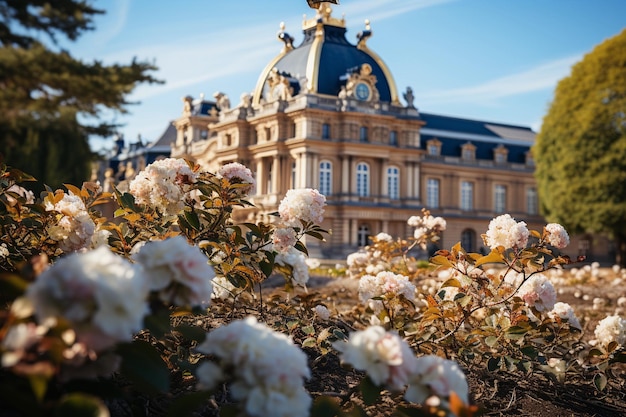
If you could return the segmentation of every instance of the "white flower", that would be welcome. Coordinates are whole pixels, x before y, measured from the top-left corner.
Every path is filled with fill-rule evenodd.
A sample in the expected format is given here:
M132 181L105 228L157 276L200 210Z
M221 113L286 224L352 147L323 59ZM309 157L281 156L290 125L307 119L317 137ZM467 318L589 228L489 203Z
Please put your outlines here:
M320 319L325 321L329 320L330 316L330 312L326 306L322 305L317 305L314 309L314 310L316 314Z
M6 244L7 243L2 243L0 246L0 258L4 258L9 256L10 253Z
M320 224L323 222L324 205L326 200L325 196L321 194L315 189L306 188L304 189L292 189L288 190L284 198L280 203L278 210L281 218L285 224L297 227L301 226L300 221L309 222Z
M51 239L59 242L59 248L66 252L72 252L82 250L89 247L96 229L95 224L88 212L81 198L75 195L71 193L63 193L63 197L54 204L50 201L46 201L45 206L46 211L55 211L59 213L56 224L51 225L47 228L47 232Z
M307 264L305 255L294 247L289 247L286 252L279 252L275 258L275 262L286 267L288 265L292 267L292 281L295 286L305 287L309 279L309 269Z
M386 233L382 232L380 233L379 233L373 238L377 241L384 242L393 242L393 240L392 236Z
M303 385L303 379L311 377L306 356L292 341L288 336L274 331L266 325L260 323L253 317L249 317L244 320L235 321L211 331L203 342L196 348L199 352L216 356L222 367L233 367L228 376L232 377L231 392L234 399L243 402L245 411L251 416L260 416L301 417L308 416L311 400ZM224 377L214 366L198 367L198 377L201 387L213 385Z
M297 241L296 231L290 227L280 228L275 229L272 238L274 249L279 252L285 252L295 245Z
M142 246L133 257L139 263L145 268L151 290L159 291L159 296L164 303L180 306L201 306L209 303L213 293L212 281L215 276L215 271L208 263L208 258L202 253L198 247L189 245L185 237L179 236L161 241L151 241Z
M615 342L620 346L624 346L626 343L626 320L617 315L613 315L605 318L599 322L594 331L595 337L600 345L607 347L610 343Z
M570 239L568 234L561 224L554 223L550 223L545 226L546 239L547 243L559 249L562 249L568 246L570 242Z
M8 194L10 192L15 193L20 197L24 198L26 204L33 204L35 199L33 192L22 187L16 184L15 184L5 190L6 194L6 199L10 206L15 206L18 202L18 200L12 196Z
M41 339L42 335L41 327L40 327L33 323L20 323L12 327L11 326L0 343L0 345L2 352L3 350L1 363L3 367L9 367L13 366L19 362L27 350L34 345Z
M434 395L443 398L448 398L453 391L464 403L468 402L469 389L465 376L456 362L439 357L435 355L428 355L417 358L415 372L412 376L405 394L405 400L415 403L423 403L429 396Z
M246 186L242 186L239 190L242 195L252 194L255 188L256 182L250 169L239 163L233 162L234 163L229 163L221 167L218 172L218 177L222 177L228 179L231 183L244 184L249 184Z
M520 249L526 246L530 234L525 222L516 222L508 213L495 218L490 222L488 230L484 238L485 244L493 250L502 245L505 249L512 248Z
M233 296L235 293L236 288L227 278L220 276L216 276L212 281L213 287L213 291L212 298L222 299L223 300Z
M582 330L581 325L572 308L568 303L558 302L554 304L553 309L548 313L550 317L554 319L558 316L562 321L566 321L571 328L572 327Z
M413 301L415 296L415 287L406 276L388 271L381 271L376 276L368 275L362 276L359 282L359 297L362 303L368 303L370 307L375 313L379 313L383 308L383 302L380 300L372 300L372 298L378 297L382 297L393 305L397 301L400 296L404 296L408 300Z
M386 387L391 390L402 390L416 370L416 358L407 343L394 333L386 332L382 326L371 326L364 330L351 333L347 342L337 342L333 345L341 354L341 360L359 370L365 371L375 385Z
M183 159L166 158L161 160L156 161L149 165L132 180L129 185L129 190L134 196L137 203L151 206L160 212L165 215L175 215L183 209L185 194L190 191L190 184L196 183L198 174L192 171Z
M88 252L73 254L61 259L39 275L35 282L27 289L26 296L35 308L35 315L40 324L54 323L58 317L67 320L73 327L79 342L96 351L107 348L120 341L130 341L133 335L143 327L143 317L148 313L147 296L148 291L145 278L140 267L113 253L105 246Z
M539 311L549 311L553 309L556 301L556 291L553 285L545 275L541 274L535 274L524 282L519 289L518 294L529 307L534 307Z

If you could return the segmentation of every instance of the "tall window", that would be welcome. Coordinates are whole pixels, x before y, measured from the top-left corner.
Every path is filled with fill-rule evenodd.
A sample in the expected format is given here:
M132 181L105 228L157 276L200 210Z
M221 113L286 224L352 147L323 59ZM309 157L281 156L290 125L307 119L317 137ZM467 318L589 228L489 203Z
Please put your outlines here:
M531 188L527 188L526 193L526 199L527 213L530 215L534 215L538 214L538 199L537 192L536 188L532 187Z
M390 199L395 200L400 199L399 184L399 168L391 166L387 168L387 177L388 195Z
M332 191L332 166L330 161L321 161L319 167L319 192L324 195L327 196L331 195Z
M427 204L428 208L439 208L439 195L440 183L439 179L428 178L427 183Z
M393 130L390 132L389 143L392 146L397 146L398 144L398 136L397 131Z
M473 210L473 182L463 181L461 183L461 194L460 205L461 210L465 211L469 211Z
M325 122L322 126L322 139L330 139L330 124L326 123Z
M364 126L363 125L360 129L360 141L363 142L367 142L368 140L368 128Z
M368 164L364 163L358 163L356 171L356 181L357 195L360 197L366 197L370 195L369 188L370 188L369 181L369 168Z
M461 234L461 245L463 249L467 252L475 252L476 250L475 246L476 238L476 232L471 229L465 229Z
M369 226L365 224L359 226L357 234L357 243L359 247L365 246L370 242L368 242L370 234L369 227Z
M496 213L504 213L506 210L506 186L500 184L496 184L494 191L494 209Z

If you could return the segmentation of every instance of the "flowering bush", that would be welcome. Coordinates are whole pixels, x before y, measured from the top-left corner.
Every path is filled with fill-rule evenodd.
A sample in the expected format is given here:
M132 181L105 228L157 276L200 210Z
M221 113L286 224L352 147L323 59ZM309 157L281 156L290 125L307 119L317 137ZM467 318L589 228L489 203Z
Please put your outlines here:
M348 316L337 309L332 298L306 291L310 268L320 268L320 261L309 259L303 237L323 239L324 196L312 189L290 190L269 223L251 222L258 210L246 199L255 186L252 173L240 163L227 164L214 174L179 158L152 163L132 181L127 192L114 188L112 195L93 183L46 191L37 199L19 185L33 179L26 174L4 167L0 176L0 235L1 299L7 307L0 313L0 391L18 395L2 394L3 405L28 415L71 414L83 405L102 411L117 401L110 396L169 399L167 414L187 415L200 404L210 404L220 415L281 416L364 415L385 394L398 401L397 415L477 415L464 373L471 370L516 373L526 377L536 372L560 383L574 377L591 382L598 391L623 388L615 368L625 361L626 320L616 314L599 321L592 345L581 338L585 328L570 305L559 301L554 279L571 260L558 253L570 242L566 230L558 224L547 224L542 232L530 230L507 214L493 219L483 238L490 254L468 253L460 244L436 252L427 262L423 252L437 243L447 221L426 211L407 220L414 231L407 239L383 233L374 236L368 246L347 258L349 276L359 280L360 303ZM306 385L311 378L325 379L314 366L337 359L359 371L350 376L361 380L338 393L312 392ZM264 283L275 274L284 275L286 293L277 291L265 298ZM165 397L173 381L188 385ZM116 219L106 219L98 209L112 208Z

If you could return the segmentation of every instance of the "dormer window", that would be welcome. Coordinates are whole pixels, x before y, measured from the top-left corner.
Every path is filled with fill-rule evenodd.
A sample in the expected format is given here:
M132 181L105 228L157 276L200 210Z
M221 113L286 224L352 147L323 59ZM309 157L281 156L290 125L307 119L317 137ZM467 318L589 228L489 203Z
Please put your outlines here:
M504 145L500 144L497 148L494 149L494 159L497 165L498 164L503 164L507 162L508 158L508 150Z
M469 142L462 146L462 159L465 161L474 161L475 159L476 146Z
M437 139L432 139L428 141L427 142L427 149L428 155L433 156L440 156L441 154L441 150L442 142Z
M531 153L530 151L526 153L526 165L531 167L535 166L534 157L533 159L532 151Z

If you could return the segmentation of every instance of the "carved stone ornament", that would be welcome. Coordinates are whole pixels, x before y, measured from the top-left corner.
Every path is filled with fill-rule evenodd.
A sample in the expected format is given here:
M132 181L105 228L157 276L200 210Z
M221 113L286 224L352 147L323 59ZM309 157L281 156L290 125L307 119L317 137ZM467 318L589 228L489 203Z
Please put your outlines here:
M322 3L326 3L339 4L339 1L337 0L307 0L308 5L312 8L314 9L318 9L320 4Z
M292 96L293 90L289 82L288 78L281 74L276 67L270 73L267 79L267 83L269 87L269 93L266 98L267 102L282 101L289 100Z
M372 69L370 65L366 63L361 65L359 70L351 73L348 78L345 89L348 97L356 98L357 100L367 102L375 102L379 101L379 92L375 86L377 82L376 76L372 74Z

